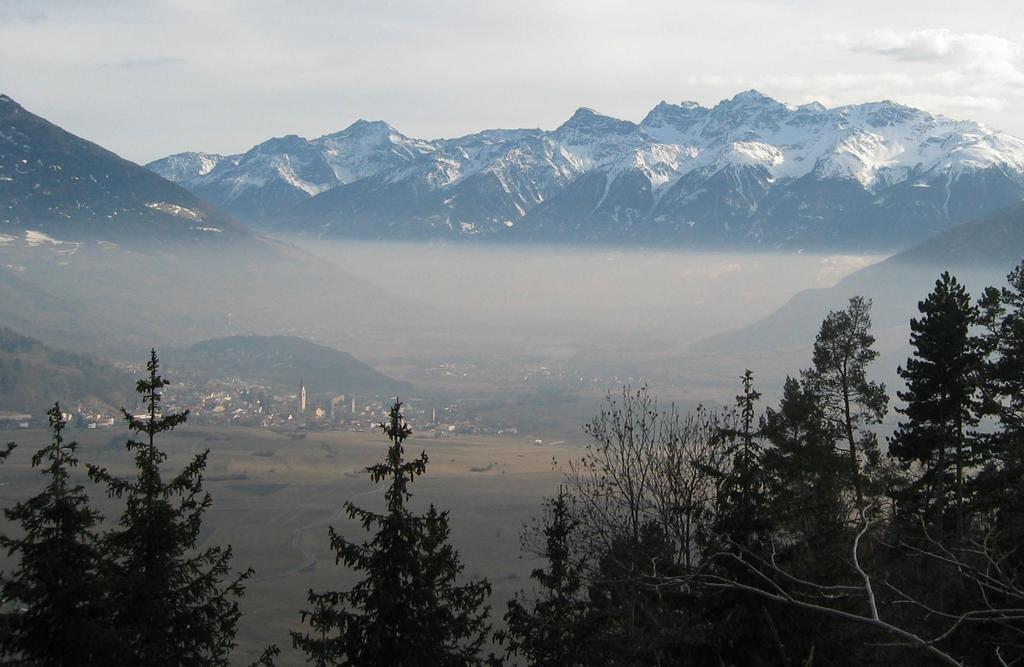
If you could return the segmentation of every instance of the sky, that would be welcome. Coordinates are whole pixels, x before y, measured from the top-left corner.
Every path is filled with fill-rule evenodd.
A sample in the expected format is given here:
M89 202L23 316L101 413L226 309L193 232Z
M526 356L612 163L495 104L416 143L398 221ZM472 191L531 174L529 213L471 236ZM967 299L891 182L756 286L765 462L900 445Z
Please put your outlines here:
M817 0L628 0L401 1L383 0L0 0L0 90L36 114L139 163L187 150L235 154L271 137L295 133L309 138L340 130L358 119L385 120L407 135L422 138L454 137L497 126L555 128L581 106L637 122L658 102L692 100L709 106L751 87L786 103L822 102L825 106L889 99L1024 136L1024 14L1012 0Z

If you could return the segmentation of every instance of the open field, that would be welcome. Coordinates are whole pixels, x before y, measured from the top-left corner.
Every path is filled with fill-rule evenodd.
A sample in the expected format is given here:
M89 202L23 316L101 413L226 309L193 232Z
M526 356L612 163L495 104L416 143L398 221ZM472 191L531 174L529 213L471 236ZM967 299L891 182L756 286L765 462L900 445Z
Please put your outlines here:
M335 565L328 543L328 524L356 539L362 530L344 517L341 505L350 499L367 508L381 508L383 486L370 483L362 468L384 456L386 441L380 432L346 432L291 435L256 429L185 426L164 438L162 447L171 455L166 470L176 472L188 457L207 448L211 450L206 486L215 501L204 522L203 544L233 545L235 568L254 567L256 571L243 602L244 617L240 625L237 664L249 664L266 644L277 643L284 649L279 665L303 665L302 657L291 653L288 630L299 629L299 615L308 589L345 588L355 579ZM467 577L488 577L495 588L491 601L496 617L503 613L505 600L522 587L528 587L533 561L521 557L519 540L523 523L539 513L543 498L555 492L561 475L552 469L552 458L564 461L580 454L583 435L574 441L537 444L531 439L462 436L448 439L410 438L406 450L409 457L425 450L431 460L426 475L413 483L414 505L421 509L431 502L451 511L452 541L461 553ZM0 442L16 441L20 447L0 470L0 507L37 493L41 484L29 467L31 453L49 437L42 429L0 433ZM70 437L81 441L80 460L105 466L115 472L131 473L133 461L124 449L125 432L113 429L105 431L70 431ZM114 502L97 497L97 503L109 516L117 512Z

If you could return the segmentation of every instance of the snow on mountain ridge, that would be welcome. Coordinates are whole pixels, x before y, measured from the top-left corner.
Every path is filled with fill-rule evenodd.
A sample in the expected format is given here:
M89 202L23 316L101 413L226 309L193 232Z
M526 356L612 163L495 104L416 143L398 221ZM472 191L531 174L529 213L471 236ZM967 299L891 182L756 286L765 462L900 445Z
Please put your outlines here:
M773 178L799 178L813 172L820 177L853 179L870 189L878 179L892 186L894 172L907 174L949 168L955 171L1003 166L1024 175L1024 141L968 121L955 121L891 102L851 105L829 109L817 103L791 107L749 91L710 108L659 104L641 124L642 130L661 141L688 146L703 154L719 143L755 143L774 147L778 152L769 165ZM726 150L712 158L731 162L741 154ZM744 153L740 161L749 160L749 153ZM729 120L729 125L721 122L722 115ZM691 163L694 168L707 163Z
M869 201L880 191L908 181L924 185L935 179L948 184L965 175L997 169L1024 189L1024 141L970 121L957 121L889 101L827 108L816 102L793 107L750 89L708 108L695 102L659 103L638 123L607 116L583 106L556 129L489 130L450 139L423 140L407 137L383 121L357 121L344 130L310 140L292 135L264 142L241 156L220 157L210 168L192 153L192 175L173 161L188 162L181 156L170 156L150 167L243 216L271 221L291 214L297 205L341 186L361 185L362 198L346 216L365 211L380 188L398 188L412 200L393 210L443 221L445 227L457 231L464 222L477 234L496 221L508 227L544 203L544 215L555 215L549 200L570 192L572 198L596 197L591 213L608 206L612 216L626 215L631 222L648 215L667 221L697 206L713 217L722 208L706 198L729 196L741 215L753 215L768 192L802 180L850 184Z
M408 138L383 121L367 121L360 119L342 131L320 137L309 142L319 150L333 171L338 185L350 183L375 174L382 169L413 160L437 150L432 142Z
M210 174L223 161L237 161L241 155L229 156L200 152L186 152L169 156L149 164L149 168L165 178L175 182L187 182Z

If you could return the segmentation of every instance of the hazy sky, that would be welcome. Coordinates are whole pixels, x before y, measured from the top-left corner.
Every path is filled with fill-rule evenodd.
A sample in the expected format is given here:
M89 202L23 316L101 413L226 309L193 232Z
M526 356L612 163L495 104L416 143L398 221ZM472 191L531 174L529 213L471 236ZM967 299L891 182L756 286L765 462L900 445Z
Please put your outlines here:
M269 137L292 133L312 137L341 129L359 118L386 120L408 135L429 138L460 135L492 127L556 127L581 105L638 122L657 101L694 100L708 105L752 87L785 102L837 104L890 98L958 118L972 118L1024 137L1024 13L1014 0L830 0L576 1L544 0L403 2L382 0L0 0L0 90L40 115L140 163L178 151L240 152Z

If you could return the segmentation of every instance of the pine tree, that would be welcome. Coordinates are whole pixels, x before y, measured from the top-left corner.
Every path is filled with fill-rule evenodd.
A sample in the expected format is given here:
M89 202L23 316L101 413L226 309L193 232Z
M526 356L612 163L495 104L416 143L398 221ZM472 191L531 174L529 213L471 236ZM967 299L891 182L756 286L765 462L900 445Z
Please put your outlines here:
M709 549L718 541L727 550L768 556L771 528L766 470L763 465L764 447L763 420L758 420L756 406L761 395L753 388L753 373L748 368L741 377L741 393L735 397L734 419L726 421L729 425L720 429L718 435L722 440L729 458L729 465L720 470L709 470L708 475L719 480L717 504ZM774 617L760 599L742 593L724 590L708 592L701 596L698 616L710 622L709 636L712 652L721 664L758 663L751 659L761 646L770 645L777 632ZM708 565L708 570L716 576L750 583L757 577L728 559Z
M932 292L917 305L922 317L910 321L913 355L898 372L906 382L906 391L896 394L907 406L896 410L907 417L890 441L890 453L905 463L916 461L924 466L925 474L910 490L910 498L922 499L934 508L925 508L940 542L944 535L947 502L951 499L955 507L956 540L958 544L964 535L965 473L976 463L966 429L978 423L973 411L978 352L969 331L976 318L976 311L966 290L946 271L938 279Z
M652 518L640 525L638 540L625 534L614 537L606 549L593 555L597 565L588 574L587 611L581 632L587 642L585 656L594 664L617 666L685 664L688 650L694 639L692 619L687 616L689 599L687 593L676 586L661 588L651 585L662 577L682 577L685 573L683 567L676 562L673 544L663 524Z
M530 575L540 586L536 597L531 603L521 594L509 601L505 619L508 630L501 635L508 641L508 654L521 657L532 667L570 667L590 664L589 645L585 620L588 604L582 595L585 563L573 554L573 537L579 523L571 516L568 494L561 490L557 496L548 500L545 518L533 535L542 539L538 554L547 561L547 568L535 568Z
M979 321L988 330L984 339L985 351L993 355L986 373L986 392L991 401L1001 405L988 405L989 411L1000 418L1004 428L1024 431L1024 261L1007 276L1008 285L1002 288L988 287L979 301Z
M762 395L753 388L753 373L747 368L741 378L742 393L736 396L735 408L738 419L735 427L723 428L719 434L726 444L726 450L731 459L731 467L726 471L708 471L722 478L716 527L716 532L750 548L767 530L767 500L763 467L761 459L763 451L762 442L763 436L758 427L756 415L756 403Z
M847 511L842 495L846 479L846 466L834 446L832 430L826 422L820 405L813 394L804 388L797 379L787 376L778 409L767 408L761 433L773 445L765 451L763 462L770 501L769 511L775 528L796 537L794 543L799 546L807 544L817 551L827 541L837 539L837 534L843 528Z
M147 364L148 376L136 383L147 412L141 417L122 410L129 427L144 438L127 442L127 449L134 454L138 477L123 480L96 466L89 466L90 477L107 485L109 495L125 500L125 508L118 526L104 537L110 560L109 567L111 614L107 621L118 632L118 648L106 664L172 667L191 665L227 665L229 652L234 648L237 622L240 616L238 601L244 590L243 583L253 570L230 576L231 547L196 548L204 513L212 501L201 485L209 451L199 454L170 481L163 480L162 465L168 456L156 446L156 435L172 430L186 421L189 411L164 414L161 408L161 389L170 383L159 374L159 362L154 349Z
M76 442L66 442L62 433L66 425L59 403L47 412L53 440L32 457L32 467L42 467L47 483L42 492L5 510L6 519L22 527L21 537L0 536L0 543L18 562L13 574L2 582L4 598L22 608L19 613L11 615L0 648L5 655L14 656L19 664L50 666L72 666L105 665L111 637L110 628L103 623L104 583L100 575L101 554L95 531L102 516L90 506L84 487L71 481L70 472L77 465Z
M995 537L1000 549L1013 554L1014 567L1024 568L1024 261L1007 275L1008 286L999 289L992 287L987 288L979 301L979 321L985 332L981 337L981 352L984 356L981 368L979 387L982 415L997 420L999 428L987 434L976 443L979 472L974 483L975 511L990 513L998 528Z
M389 420L381 426L391 442L385 461L367 468L373 482L391 481L385 494L386 512L379 515L346 502L346 513L366 530L376 530L368 542L354 543L330 528L331 547L336 553L336 561L367 575L349 591L309 592L308 599L313 610L301 611L303 622L309 622L312 633L292 632L293 645L304 652L314 665L387 665L395 667L484 664L478 655L489 630L485 600L491 588L486 580L460 585L455 584L463 569L456 551L450 546L448 515L431 505L425 515L415 516L408 508L409 484L426 471L427 454L407 462L403 459L403 443L413 432L401 415L401 402L396 400L390 411Z
M849 483L847 461L835 447L834 428L825 421L819 401L796 378L787 377L778 407L766 410L761 432L769 443L762 458L768 498L767 511L773 534L771 561L809 581L828 581L835 577L836 564L848 558L848 524L849 508L843 494ZM821 656L828 663L828 656L849 653L850 637L856 637L847 626L828 618L776 606L768 606L779 637L772 642L789 654L787 664L801 664L811 656ZM793 581L779 581L780 585L792 590Z
M880 423L887 410L888 400L884 384L867 379L867 366L879 355L872 347L876 339L871 334L870 301L855 295L846 309L829 313L823 322L814 344L811 368L802 372L804 384L812 393L821 406L824 418L833 428L837 441L845 441L848 454L849 485L853 489L858 507L864 508L864 483L861 459L862 452L870 463L877 462L879 455L876 438L865 426Z

